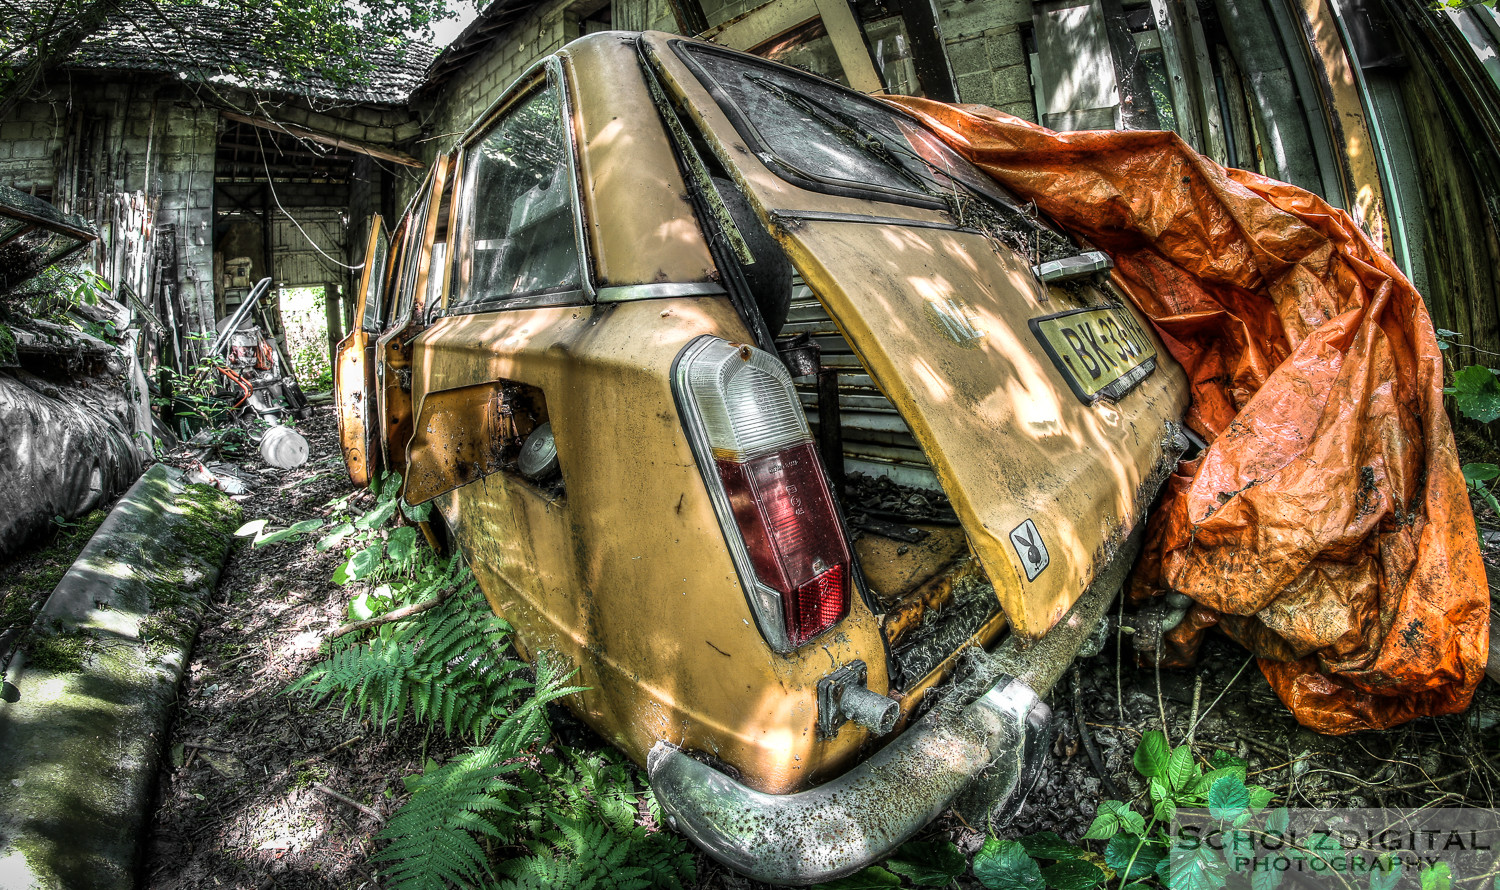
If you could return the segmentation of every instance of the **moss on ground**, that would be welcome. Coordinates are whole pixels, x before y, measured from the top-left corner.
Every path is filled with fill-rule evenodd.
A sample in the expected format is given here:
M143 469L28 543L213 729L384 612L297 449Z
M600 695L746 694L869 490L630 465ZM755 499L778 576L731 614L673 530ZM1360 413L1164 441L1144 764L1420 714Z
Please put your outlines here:
M78 672L82 670L85 659L92 647L93 638L83 630L43 632L34 631L28 635L26 646L29 667L61 672Z
M233 532L241 522L242 510L238 504L213 487L200 484L188 484L177 500L177 506L190 521L177 526L175 536L188 552L200 562L218 564L220 552L234 543Z
M0 630L28 626L36 612L53 590L107 515L107 511L99 509L71 522L55 523L48 533L29 550L23 552L0 570Z

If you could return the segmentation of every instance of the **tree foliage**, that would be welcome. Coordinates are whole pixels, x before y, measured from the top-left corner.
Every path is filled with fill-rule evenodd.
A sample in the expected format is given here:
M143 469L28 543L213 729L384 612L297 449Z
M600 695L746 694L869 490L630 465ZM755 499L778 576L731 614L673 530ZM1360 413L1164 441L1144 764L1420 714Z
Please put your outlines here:
M398 48L413 38L430 37L432 24L455 15L447 0L313 0L275 0L254 3L238 0L0 0L0 117L4 117L25 95L46 84L48 73L66 62L90 38L107 31L116 43L143 47L159 64L198 69L187 73L203 80L222 74L232 75L253 86L273 70L281 81L294 82L316 76L342 86L366 82L375 65L366 55L374 47ZM251 70L245 54L211 53L204 41L213 31L203 23L233 21L250 39L258 70Z

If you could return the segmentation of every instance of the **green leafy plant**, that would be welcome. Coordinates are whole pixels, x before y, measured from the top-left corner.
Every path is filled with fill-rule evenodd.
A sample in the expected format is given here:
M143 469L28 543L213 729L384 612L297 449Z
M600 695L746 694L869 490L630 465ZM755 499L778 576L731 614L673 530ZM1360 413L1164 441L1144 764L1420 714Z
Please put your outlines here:
M1161 731L1146 732L1132 759L1136 770L1147 782L1149 814L1144 817L1122 801L1104 800L1083 839L1105 841L1104 862L1126 886L1154 876L1179 888L1222 887L1221 862L1208 858L1209 848L1201 847L1205 854L1169 857L1173 839L1169 827L1182 807L1207 807L1210 817L1220 822L1240 825L1271 803L1272 792L1260 786L1245 784L1247 763L1221 751L1214 751L1205 770L1187 744L1171 747Z
M1444 393L1453 399L1455 409L1460 416L1481 424L1488 424L1500 417L1500 371L1477 364L1470 364L1454 372L1451 385L1444 388ZM1471 462L1463 465L1462 472L1470 491L1495 513L1500 516L1500 500L1496 496L1494 482L1500 475L1500 465L1484 462ZM1462 334L1439 327L1436 331L1439 350L1448 350L1462 339ZM1466 0L1448 4L1455 7L1463 5Z
M1453 398L1455 407L1460 415L1481 424L1493 422L1500 417L1500 371L1475 364L1459 369L1453 376L1452 385L1444 389L1445 393ZM1500 477L1500 466L1491 463L1471 462L1463 465L1462 470L1464 478L1472 493L1496 513L1500 515L1500 499L1497 499L1494 487L1495 480Z
M545 658L538 658L536 682L531 694L500 718L489 740L442 765L428 769L407 783L411 796L376 837L389 843L371 861L386 863L383 872L401 890L446 890L451 884L468 885L494 876L480 839L506 841L525 792L513 778L530 767L525 755L546 740L549 730L544 705L579 690L565 683L569 676Z
M538 771L528 778L530 798L516 825L530 854L503 862L497 870L508 879L501 888L588 887L633 890L637 888L665 888L681 890L695 878L694 859L686 844L676 836L640 825L643 816L659 823L662 814L653 796L631 767L619 761L611 751L588 754L564 751L561 755L543 754L538 759Z
M522 677L526 665L506 655L509 625L491 613L483 598L474 594L474 582L470 576L458 594L448 597L418 620L387 625L371 640L339 648L288 688L288 693L308 691L315 702L331 700L379 724L382 730L392 724L399 728L408 714L418 722L440 727L445 733L479 739L514 696L530 685Z
M534 682L527 679L526 666L509 655L509 628L476 593L474 577L459 555L441 557L425 546L411 522L427 519L428 509L408 507L399 497L401 477L388 473L373 485L373 504L355 493L330 502L328 520L305 520L277 530L261 519L238 530L259 548L318 535L317 550L342 549L346 557L332 580L359 589L350 601L351 635L330 643L331 654L288 688L371 719L384 731L407 720L475 742L465 753L406 780L410 797L378 836L390 844L374 857L393 886L418 890L495 881L497 871L509 887L681 888L693 880L693 856L682 839L654 828L661 811L633 768L608 753L556 755L544 748L550 734L544 705L583 689L567 684L568 674L544 652L537 657ZM496 846L513 855L495 869Z

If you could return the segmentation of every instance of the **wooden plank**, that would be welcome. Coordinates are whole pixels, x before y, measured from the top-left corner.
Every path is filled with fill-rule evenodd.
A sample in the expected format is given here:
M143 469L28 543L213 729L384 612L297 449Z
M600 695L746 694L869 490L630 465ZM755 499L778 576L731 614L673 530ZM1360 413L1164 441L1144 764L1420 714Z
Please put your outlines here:
M1373 237L1381 241L1389 253L1392 249L1375 145L1368 128L1354 70L1341 38L1334 12L1323 0L1293 0L1293 11L1299 18L1313 66L1324 114L1348 178L1349 212Z
M694 36L706 32L709 28L706 14L699 0L668 0L669 5L680 32L689 36Z
M1227 149L1214 72L1201 19L1196 2L1189 0L1184 3L1187 42L1190 49L1191 68L1199 101L1195 108L1200 116L1204 145L1200 150L1220 164L1228 164Z
M885 85L875 66L862 29L847 0L814 0L851 88L867 94L885 93Z
M1264 166L1252 132L1239 70L1229 50L1223 46L1216 47L1224 88L1224 96L1229 115L1227 131L1231 138L1230 146L1233 150L1229 159L1231 165L1261 173Z
M1185 74L1184 56L1179 35L1179 26L1170 0L1150 0L1152 10L1162 47L1165 66L1167 70L1173 105L1179 129L1179 135L1191 145L1199 150L1203 148L1202 136L1194 106L1193 92Z
M956 82L948 61L933 0L899 0L900 13L910 41L913 62L918 81L926 98L950 103L959 101Z
M309 140L341 149L420 169L427 167L424 163L413 156L397 150L321 132L308 128L224 110L219 113L226 119Z
M775 0L740 15L702 33L700 37L731 48L747 51L806 23L819 15L819 10L814 0Z

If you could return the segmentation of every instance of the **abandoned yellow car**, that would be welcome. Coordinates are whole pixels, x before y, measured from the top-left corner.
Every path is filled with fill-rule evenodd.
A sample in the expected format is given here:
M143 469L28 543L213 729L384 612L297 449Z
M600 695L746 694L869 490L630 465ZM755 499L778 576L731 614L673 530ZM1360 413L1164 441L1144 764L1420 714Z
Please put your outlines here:
M1018 806L1050 741L1044 696L1092 635L1129 566L1149 504L1187 443L1179 428L1187 382L1149 326L1107 283L1108 259L1056 231L900 111L807 73L669 34L603 32L576 41L526 74L438 162L389 239L373 225L357 330L340 347L338 388L343 451L357 483L386 468L403 473L408 503L434 502L442 529L463 550L490 604L513 625L522 654L548 649L572 659L587 690L569 701L583 720L642 765L672 824L730 867L768 882L805 884L846 874L881 856L954 804L1002 820Z

